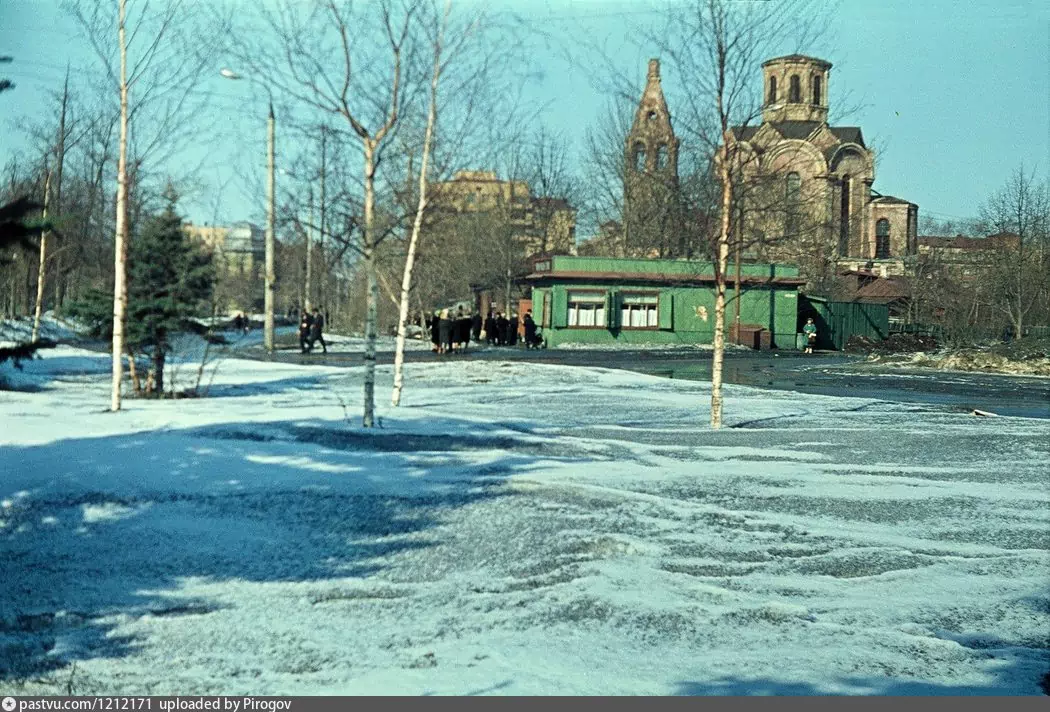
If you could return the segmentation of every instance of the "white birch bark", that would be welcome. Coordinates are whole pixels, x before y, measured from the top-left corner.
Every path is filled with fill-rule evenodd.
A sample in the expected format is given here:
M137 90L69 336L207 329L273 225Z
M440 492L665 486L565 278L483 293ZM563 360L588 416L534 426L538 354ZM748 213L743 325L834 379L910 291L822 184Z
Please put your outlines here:
M128 230L127 219L127 146L128 114L128 87L125 30L126 0L119 0L118 35L120 50L120 134L116 201L115 268L113 318L111 411L119 411L121 407L121 394L124 346L124 326L127 304L127 291L126 270Z
M38 342L39 336L46 267L47 241L50 230L44 230L41 235L40 249L35 306L34 319L31 337L31 342ZM44 192L43 209L42 219L46 222L48 218L51 178L52 174L50 168L46 175Z
M365 185L363 258L365 263L367 286L366 299L365 346L364 363L365 367L364 388L363 427L369 428L374 426L374 404L378 302L378 287L376 258L374 241L374 207L375 197L374 186L376 141L372 139L364 139L364 171Z
M441 54L445 28L451 8L451 0L446 0L444 16L434 47L433 70L430 91L430 97L419 178L419 198L406 258L401 289L394 369L394 382L391 401L393 406L399 406L404 382L404 356L407 322L413 271L417 246L424 214L427 204L427 182L429 161L437 114L437 95L441 71Z

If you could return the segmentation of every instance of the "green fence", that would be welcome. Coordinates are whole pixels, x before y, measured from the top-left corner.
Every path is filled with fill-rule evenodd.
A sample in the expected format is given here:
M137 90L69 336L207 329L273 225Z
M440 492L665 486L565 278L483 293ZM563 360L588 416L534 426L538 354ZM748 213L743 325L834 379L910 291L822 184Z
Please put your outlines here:
M857 335L876 340L886 339L890 333L888 305L860 302L833 301L813 296L801 296L799 308L799 331L808 318L813 318L818 330L817 348L842 350L851 336Z

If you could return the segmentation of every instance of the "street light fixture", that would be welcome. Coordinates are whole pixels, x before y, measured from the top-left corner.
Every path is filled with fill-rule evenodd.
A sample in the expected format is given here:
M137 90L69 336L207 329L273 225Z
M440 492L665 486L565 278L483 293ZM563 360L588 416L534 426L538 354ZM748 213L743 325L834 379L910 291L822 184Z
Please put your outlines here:
M267 191L267 219L265 241L265 281L264 304L264 347L269 354L274 351L274 302L276 278L274 265L275 239L275 120L271 90L265 85L269 96L269 110L267 126L267 164L268 168ZM220 70L221 77L233 80L240 80L243 76L227 67Z

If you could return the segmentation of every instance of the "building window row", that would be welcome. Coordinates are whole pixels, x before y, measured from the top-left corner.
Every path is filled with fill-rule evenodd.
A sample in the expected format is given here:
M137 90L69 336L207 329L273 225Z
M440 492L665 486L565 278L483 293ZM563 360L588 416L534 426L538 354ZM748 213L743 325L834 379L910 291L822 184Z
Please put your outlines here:
M608 293L603 291L568 291L567 296L567 305L566 326L573 328L607 328ZM619 329L659 329L659 293L622 293L619 298Z

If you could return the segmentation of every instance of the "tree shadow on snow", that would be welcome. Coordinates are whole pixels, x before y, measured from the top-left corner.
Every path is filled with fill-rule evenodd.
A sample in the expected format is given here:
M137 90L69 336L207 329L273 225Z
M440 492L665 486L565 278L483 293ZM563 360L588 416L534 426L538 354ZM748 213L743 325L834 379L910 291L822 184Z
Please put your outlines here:
M450 510L502 496L505 477L530 468L536 455L513 452L515 443L477 436L477 424L451 421L430 428L448 427L448 436L349 431L340 423L301 420L275 423L228 423L213 427L61 440L38 446L0 448L0 553L4 574L0 594L0 681L22 681L69 666L73 661L127 656L143 641L114 634L116 627L144 617L203 616L223 608L215 599L188 596L182 590L189 579L201 584L291 582L315 584L323 600L325 582L350 578L383 580L393 558L442 544L439 527ZM497 461L484 457L470 459L465 449L508 449Z
M974 636L953 634L942 632L938 637L956 640L965 647L979 651L991 658L996 658L991 680L984 684L963 685L922 680L896 678L889 673L881 674L876 670L873 675L840 677L834 680L837 688L846 692L828 692L826 688L814 683L780 680L767 677L749 678L723 678L707 682L691 681L679 682L675 694L687 696L818 696L847 695L882 696L996 696L1026 694L1035 695L1050 695L1050 666L1044 655L1019 648L1017 643L986 635Z

